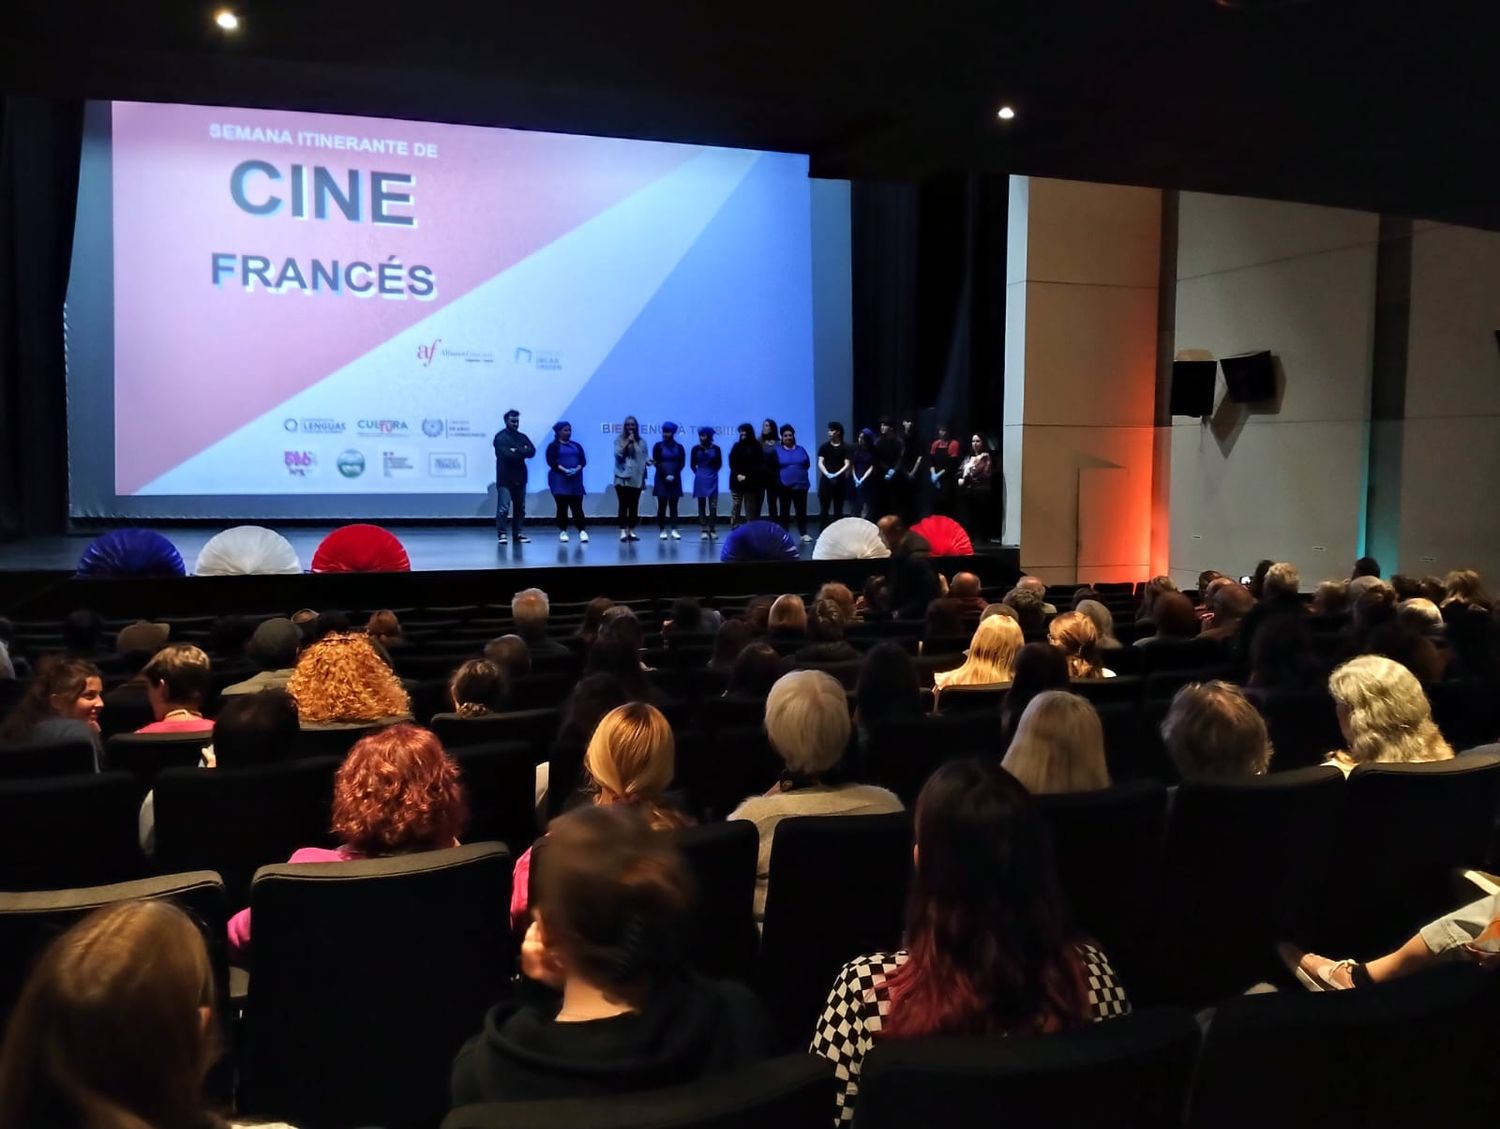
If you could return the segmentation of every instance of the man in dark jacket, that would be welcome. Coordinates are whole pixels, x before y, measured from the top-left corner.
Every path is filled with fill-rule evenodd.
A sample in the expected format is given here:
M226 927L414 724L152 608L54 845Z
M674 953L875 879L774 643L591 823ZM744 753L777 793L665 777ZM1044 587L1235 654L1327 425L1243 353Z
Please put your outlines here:
M504 415L504 428L493 437L496 460L497 522L497 537L500 544L507 544L507 534L504 526L505 514L505 499L509 498L511 531L517 543L527 543L531 539L524 535L525 497L528 472L526 461L535 456L536 450L532 440L519 430L519 412L513 408Z

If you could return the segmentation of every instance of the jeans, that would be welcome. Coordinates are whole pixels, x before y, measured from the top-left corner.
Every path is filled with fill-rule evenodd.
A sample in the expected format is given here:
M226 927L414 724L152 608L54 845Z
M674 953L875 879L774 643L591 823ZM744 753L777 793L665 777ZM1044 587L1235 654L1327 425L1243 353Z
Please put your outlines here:
M570 495L554 495L556 507L556 522L559 530L566 531L570 511L574 523L580 531L586 530L586 526L582 496Z
M659 529L664 530L668 527L668 517L673 528L678 524L679 497L657 497L657 522Z
M783 488L778 491L779 513L779 521L784 529L790 530L794 509L798 531L802 535L807 535L807 501L808 493L805 489L797 490Z
M697 512L703 531L709 531L717 524L718 502L718 494L697 499Z
M525 496L526 492L525 484L497 484L497 532L503 534L506 529L506 511L509 510L509 523L512 534L518 537L522 534L526 510Z
M639 501L642 491L642 487L634 487L616 484L616 489L618 504L618 522L621 529L632 530L639 525Z
M841 478L834 482L826 482L820 486L818 493L820 509L820 528L826 528L831 521L841 519L844 515L846 496L847 492L844 485L844 480Z

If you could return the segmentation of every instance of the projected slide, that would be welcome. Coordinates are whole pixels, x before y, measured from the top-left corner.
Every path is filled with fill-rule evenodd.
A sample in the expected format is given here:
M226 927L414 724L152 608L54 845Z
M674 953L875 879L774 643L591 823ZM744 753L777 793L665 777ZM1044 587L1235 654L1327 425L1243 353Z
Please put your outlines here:
M487 495L495 479L491 438L512 406L541 451L565 418L590 456L584 480L596 512L612 479L612 439L626 413L637 415L648 437L668 418L690 433L705 423L721 431L726 450L738 422L774 415L816 442L822 423L814 416L812 194L804 156L672 144L289 112L114 102L109 110L107 154L112 297L112 373L91 372L73 347L90 314L77 277L70 298L70 397L87 397L89 380L109 381L111 466L90 507L108 511L112 499L257 496ZM80 193L80 240L85 243L88 203L100 196ZM89 494L88 475L74 466L74 495ZM534 461L532 490L544 490L545 466Z

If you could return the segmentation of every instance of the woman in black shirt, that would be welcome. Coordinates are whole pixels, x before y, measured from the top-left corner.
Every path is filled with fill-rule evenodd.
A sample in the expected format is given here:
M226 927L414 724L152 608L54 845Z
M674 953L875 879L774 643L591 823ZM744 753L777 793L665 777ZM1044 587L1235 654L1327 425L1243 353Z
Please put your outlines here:
M850 471L849 451L844 442L844 426L838 422L830 422L828 426L828 441L817 450L817 467L818 471L817 494L819 500L821 528L826 528L830 522L843 518Z

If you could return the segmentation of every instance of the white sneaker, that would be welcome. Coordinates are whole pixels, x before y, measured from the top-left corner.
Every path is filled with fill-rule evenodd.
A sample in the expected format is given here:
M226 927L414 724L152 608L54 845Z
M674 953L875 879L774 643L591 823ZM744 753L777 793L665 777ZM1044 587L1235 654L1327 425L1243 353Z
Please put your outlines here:
M589 536L586 530L580 530L579 537L580 542L585 543L589 543Z
M640 540L639 536L633 529L629 531L629 540L634 541Z
M679 531L674 527L671 531L671 535L672 539L677 540L681 540L681 535Z
M619 536L619 540L623 542L627 541L631 536L629 531L625 529L621 529Z
M707 540L710 538L710 534L707 530L703 530L700 534L700 540Z
M559 532L559 543L567 543L569 540L569 535L565 530Z
M659 539L664 541L668 539L669 535L667 531L664 530L659 533Z
M806 534L802 534L800 539L802 543L810 543L814 540L810 535Z

